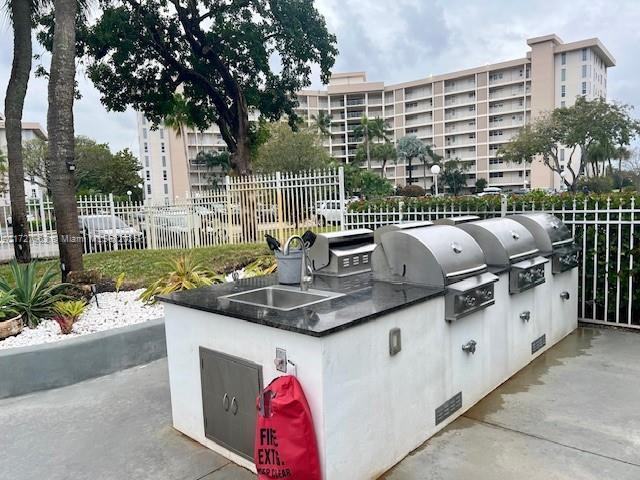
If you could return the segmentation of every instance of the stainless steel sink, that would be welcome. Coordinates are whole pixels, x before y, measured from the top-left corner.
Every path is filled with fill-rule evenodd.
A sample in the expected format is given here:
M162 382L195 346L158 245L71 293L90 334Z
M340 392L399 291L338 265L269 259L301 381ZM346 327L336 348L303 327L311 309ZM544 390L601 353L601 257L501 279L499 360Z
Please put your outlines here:
M304 307L326 301L343 295L344 294L315 290L300 291L297 287L271 286L240 293L219 297L229 301L274 309L284 311L288 311Z

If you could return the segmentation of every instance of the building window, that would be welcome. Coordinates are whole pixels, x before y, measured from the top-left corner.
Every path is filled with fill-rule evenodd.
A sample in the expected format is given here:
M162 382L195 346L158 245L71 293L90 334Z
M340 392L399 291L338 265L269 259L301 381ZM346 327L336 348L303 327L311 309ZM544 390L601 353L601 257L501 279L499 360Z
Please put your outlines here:
M490 178L503 178L503 172L490 172Z
M167 181L167 171L165 170L163 170L163 180L166 181Z
M471 105L470 107L469 105L469 111L475 111L475 105Z
M563 162L565 161L565 151L564 149L560 149L560 161Z
M36 189L32 189L31 191L33 199L34 198L38 197L37 196L37 192Z
M566 65L566 53L561 53L561 63L562 65Z
M566 97L566 87L567 86L563 85L561 87L561 97Z
M149 181L150 181L150 172L148 169L145 173L146 177L146 180Z
M148 132L147 128L143 128L143 138L146 139L148 138Z
M159 133L160 139L164 139L164 129L160 128L159 131Z
M588 52L587 48L583 48L582 51L582 61L587 61L587 58Z
M147 153L148 153L149 149L148 148L148 143L146 142L144 142L144 152Z
M164 193L167 194L168 194L168 184L165 183L164 186Z
M587 76L587 65L582 65L582 78L586 78Z
M150 163L149 156L145 156L145 167L147 167L148 168Z
M147 194L150 195L151 195L151 185L147 184Z
M166 167L166 156L162 156L162 166L165 167Z
M566 107L566 103L563 99L561 102L561 108L565 108Z
M587 82L582 82L581 89L582 96L587 94Z
M561 81L566 81L566 69L564 68L562 69L561 70Z
M163 141L161 144L161 152L164 153L165 153L165 144Z

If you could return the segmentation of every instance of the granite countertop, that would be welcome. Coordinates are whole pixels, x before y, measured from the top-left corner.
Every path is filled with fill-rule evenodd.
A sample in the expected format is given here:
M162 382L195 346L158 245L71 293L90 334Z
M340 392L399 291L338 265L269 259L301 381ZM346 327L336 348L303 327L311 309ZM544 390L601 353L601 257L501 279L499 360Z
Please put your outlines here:
M372 320L380 316L435 297L444 295L444 289L375 281L369 273L339 278L315 275L310 289L338 292L344 295L318 303L288 311L284 311L230 301L221 297L265 287L278 285L275 275L251 278L229 283L174 293L157 298L160 301L198 310L224 315L246 321L317 337L325 336Z

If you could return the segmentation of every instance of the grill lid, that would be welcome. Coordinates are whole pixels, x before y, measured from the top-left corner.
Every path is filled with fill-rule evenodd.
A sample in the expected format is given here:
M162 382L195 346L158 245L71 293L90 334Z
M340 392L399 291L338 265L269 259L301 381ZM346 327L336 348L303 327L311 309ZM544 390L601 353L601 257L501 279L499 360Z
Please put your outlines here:
M372 269L376 278L385 280L406 282L432 286L443 286L451 284L469 276L484 272L487 268L484 255L480 247L469 234L455 227L440 225L426 227L391 231L383 234L372 258Z
M376 244L380 243L381 236L386 233L390 231L403 230L425 227L433 225L433 222L429 221L413 221L399 224L387 225L379 228L374 231L374 241Z
M480 220L480 217L475 215L464 215L466 216L448 217L439 219L435 221L435 224L444 225L453 225L453 226L474 221Z
M493 218L475 222L459 224L458 228L470 234L483 250L488 264L494 266L507 267L514 263L533 257L539 253L533 235L521 224L508 218Z
M532 234L541 253L546 254L550 254L555 250L569 245L573 243L571 232L567 226L559 219L553 215L546 213L538 212L540 213L530 213L514 215L507 217L525 226Z

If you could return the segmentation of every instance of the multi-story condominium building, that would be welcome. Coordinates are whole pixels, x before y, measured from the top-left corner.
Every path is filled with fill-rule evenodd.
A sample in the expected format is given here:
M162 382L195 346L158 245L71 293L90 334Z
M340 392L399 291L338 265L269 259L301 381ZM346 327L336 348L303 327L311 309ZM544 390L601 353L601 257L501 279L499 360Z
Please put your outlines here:
M390 140L394 142L407 135L415 135L446 159L458 159L467 164L468 187L472 187L478 178L485 178L490 185L512 190L524 187L541 188L560 188L560 178L539 161L525 165L505 163L497 154L498 149L516 135L519 129L538 115L558 107L572 105L578 95L588 98L606 97L608 68L615 65L614 58L597 38L565 43L555 34L527 40L530 50L522 58L391 85L368 81L364 72L334 74L325 90L303 90L298 94L299 106L297 112L309 125L313 125L313 117L324 111L332 117L330 136L323 141L331 156L346 162L352 161L361 140L354 135L354 128L363 116L384 119L390 132ZM194 161L198 151L220 151L226 147L216 127L204 132L191 131L179 133L162 128L153 132L140 114L138 122L145 181L145 195L154 201L184 196L189 190L198 191L210 184L208 170ZM407 184L409 176L417 184L429 189L433 183L432 173L418 162L413 162L411 176L404 161L400 160L395 164L389 162L384 175L397 185ZM372 168L379 172L382 165L373 163ZM568 158L570 154L561 150L561 159Z
M23 142L39 138L43 140L47 140L47 134L40 124L35 122L22 122L22 138ZM25 178L24 186L25 190L25 194L27 198L41 198L46 192L44 185L44 180L40 178ZM4 117L0 113L0 150L6 157L7 147L5 123ZM0 202L9 204L9 196L10 192L0 192ZM5 179L5 184L8 183L8 179Z

